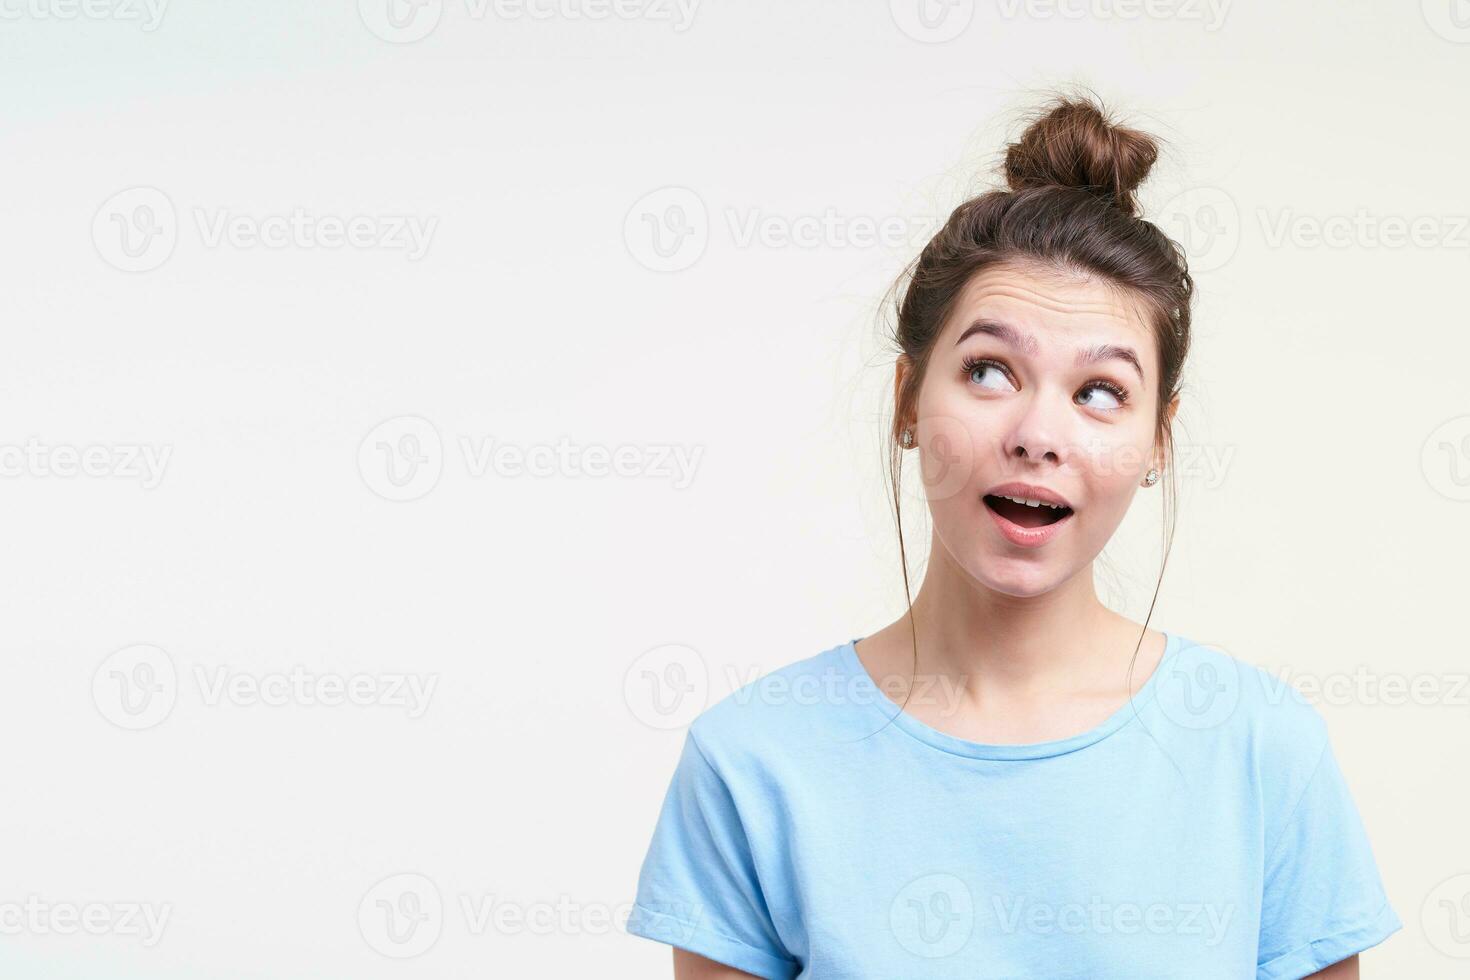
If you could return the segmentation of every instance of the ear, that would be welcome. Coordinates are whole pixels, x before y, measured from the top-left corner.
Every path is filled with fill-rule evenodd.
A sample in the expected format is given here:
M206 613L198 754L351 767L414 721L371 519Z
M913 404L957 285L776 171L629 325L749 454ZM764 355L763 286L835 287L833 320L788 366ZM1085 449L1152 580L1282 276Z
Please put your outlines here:
M912 363L906 354L900 354L895 363L894 392L894 426L895 438L911 421L900 416L902 409L902 400L901 395L905 381L912 369Z
M1165 430L1172 430L1174 419L1180 405L1179 395L1176 393L1166 406L1164 424ZM1166 460L1164 453L1165 443L1163 439L1159 439L1155 451L1153 466L1162 472L1165 466Z

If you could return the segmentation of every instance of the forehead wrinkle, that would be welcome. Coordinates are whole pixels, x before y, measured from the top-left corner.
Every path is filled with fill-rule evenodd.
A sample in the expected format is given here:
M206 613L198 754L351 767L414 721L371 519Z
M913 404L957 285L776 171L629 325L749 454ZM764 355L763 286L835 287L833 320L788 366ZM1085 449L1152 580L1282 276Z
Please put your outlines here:
M994 294L1017 300L1053 312L1069 315L1098 315L1133 325L1123 306L1114 302L1077 302L1055 301L1044 294L1018 284L1008 283L986 283L970 297L970 304L977 304Z

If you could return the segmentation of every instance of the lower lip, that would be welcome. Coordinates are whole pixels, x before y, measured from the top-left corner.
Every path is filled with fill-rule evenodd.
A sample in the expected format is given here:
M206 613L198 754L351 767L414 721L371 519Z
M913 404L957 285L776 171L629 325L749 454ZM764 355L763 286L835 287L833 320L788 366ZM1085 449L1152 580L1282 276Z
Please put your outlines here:
M1034 548L1045 544L1073 519L1075 511L1066 515L1060 520L1048 525L1034 528L1026 528L1011 522L989 507L981 500L981 506L994 521L1003 536L1012 543L1020 547Z

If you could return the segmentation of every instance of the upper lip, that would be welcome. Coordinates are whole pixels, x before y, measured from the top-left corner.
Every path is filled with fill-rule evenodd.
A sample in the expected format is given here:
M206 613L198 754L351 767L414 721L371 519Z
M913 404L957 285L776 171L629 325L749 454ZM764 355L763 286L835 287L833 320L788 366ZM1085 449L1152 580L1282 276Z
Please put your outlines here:
M993 495L1031 499L1071 509L1071 504L1061 495L1044 487L1018 482L1008 482L991 488L986 491L986 495Z

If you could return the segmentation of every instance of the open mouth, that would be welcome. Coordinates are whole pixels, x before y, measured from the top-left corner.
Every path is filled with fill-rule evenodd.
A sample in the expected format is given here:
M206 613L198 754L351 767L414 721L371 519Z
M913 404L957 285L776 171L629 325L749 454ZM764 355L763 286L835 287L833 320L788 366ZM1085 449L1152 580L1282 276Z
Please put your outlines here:
M1025 499L988 494L983 497L984 504L994 512L1012 523L1024 528L1037 528L1056 523L1073 513L1070 507L1054 505L1034 500L1028 503Z

